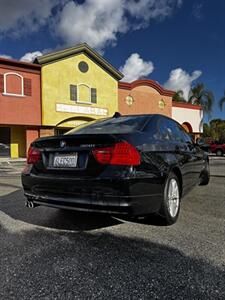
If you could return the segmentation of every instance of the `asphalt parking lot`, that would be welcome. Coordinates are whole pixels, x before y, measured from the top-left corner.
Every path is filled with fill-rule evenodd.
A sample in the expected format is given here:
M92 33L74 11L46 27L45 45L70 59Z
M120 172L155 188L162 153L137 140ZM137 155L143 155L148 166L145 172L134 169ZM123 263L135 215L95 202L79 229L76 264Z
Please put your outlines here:
M0 299L225 299L225 158L212 158L210 163L212 176L209 186L197 187L183 199L179 220L175 225L168 227L157 226L157 222L153 219L136 221L114 218L109 216L85 214L49 208L39 207L32 209L24 208L24 199L20 183L19 168L0 170Z

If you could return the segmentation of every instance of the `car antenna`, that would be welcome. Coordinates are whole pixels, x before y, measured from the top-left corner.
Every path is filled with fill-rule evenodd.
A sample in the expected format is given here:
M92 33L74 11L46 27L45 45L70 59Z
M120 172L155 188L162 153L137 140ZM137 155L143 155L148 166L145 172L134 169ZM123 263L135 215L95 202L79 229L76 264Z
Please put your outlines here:
M119 112L115 112L113 116L113 118L117 118L122 116Z

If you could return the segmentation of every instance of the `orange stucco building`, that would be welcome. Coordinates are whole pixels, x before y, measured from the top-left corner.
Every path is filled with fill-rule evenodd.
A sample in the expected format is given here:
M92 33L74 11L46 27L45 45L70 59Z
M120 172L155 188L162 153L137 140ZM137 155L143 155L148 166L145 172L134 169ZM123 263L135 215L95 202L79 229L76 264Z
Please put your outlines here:
M179 103L172 100L173 96L176 92L165 89L155 81L147 79L142 80L137 80L130 83L123 82L119 82L118 99L118 103L119 111L122 115L137 114L160 114L165 115L174 119L180 123L185 129L189 133L193 134L193 137L199 137L203 130L202 128L203 112L202 107L197 105L193 105L188 103Z
M0 58L0 155L6 156L10 155L12 157L26 157L26 151L32 141L39 136L39 128L41 125L41 103L40 72L41 68L39 65L27 63L9 59Z
M137 80L130 83L123 82L119 82L118 100L119 112L124 115L133 114L150 114L154 113L161 114L171 117L172 115L172 97L175 92L167 90L162 87L156 82L152 80L146 80Z

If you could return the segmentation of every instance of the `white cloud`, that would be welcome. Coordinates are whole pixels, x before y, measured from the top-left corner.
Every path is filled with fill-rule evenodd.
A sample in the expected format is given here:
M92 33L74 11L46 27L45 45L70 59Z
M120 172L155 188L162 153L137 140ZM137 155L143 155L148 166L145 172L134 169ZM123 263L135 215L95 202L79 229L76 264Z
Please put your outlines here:
M42 26L49 22L50 15L52 17L52 9L61 3L63 3L66 1L54 0L40 0L36 1L32 0L9 0L5 1L1 1L0 18L0 35L10 34L10 36L14 36L19 37L25 35L23 34L31 33L38 30Z
M13 58L9 55L4 54L0 54L0 57L10 59L11 59Z
M172 15L175 10L182 4L182 0L88 0L81 2L77 0L18 0L8 0L6 1L1 1L0 18L0 36L21 37L38 31L45 26L45 33L47 28L50 34L52 33L59 37L61 47L68 46L83 42L87 42L93 47L100 51L104 49L107 45L115 45L120 34L123 34L132 30L136 30L149 25L152 20L161 20Z
M123 81L131 82L132 81L138 79L142 77L148 76L149 74L153 72L154 68L154 66L152 62L150 61L144 61L140 56L138 53L133 53L126 61L124 66L119 68L121 69L120 70L124 75Z
M167 0L142 0L138 1L129 1L126 6L126 8L132 17L134 17L139 20L139 26L144 24L145 21L148 26L149 21L152 19L162 20L166 17L170 16L173 12L174 9L181 6L182 2L181 0L171 0L173 1Z
M20 59L22 61L29 62L33 62L36 57L44 55L43 54L43 53L39 51L35 51L33 52L29 52L23 55Z
M169 78L165 84L164 83L165 88L167 88L175 91L182 90L184 94L184 98L187 100L188 99L188 95L191 87L192 82L198 78L202 75L202 71L198 70L194 71L192 74L188 74L187 72L180 68L178 68L171 71L170 74Z
M118 0L111 1L105 0L88 0L81 5L79 5L72 1L66 4L60 15L58 24L56 24L56 32L63 40L66 45L71 45L82 42L86 42L99 50L103 48L108 42L112 43L116 41L118 33L127 32L127 22L123 15L124 15L124 1Z
M110 44L114 45L116 42L119 34L125 33L131 30L138 29L142 27L147 26L152 19L160 20L171 15L175 8L179 6L182 0L128 0L115 0L111 1L107 0L87 0L83 3L79 4L75 1L69 1L58 15L57 19L54 23L56 33L67 46L82 42L86 42L97 49L102 50L106 45Z

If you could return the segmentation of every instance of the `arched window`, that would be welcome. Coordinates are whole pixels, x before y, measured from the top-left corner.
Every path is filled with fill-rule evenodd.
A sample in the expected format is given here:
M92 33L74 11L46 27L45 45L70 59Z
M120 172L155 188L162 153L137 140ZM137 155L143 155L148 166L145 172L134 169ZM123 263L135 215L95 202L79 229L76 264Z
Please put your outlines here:
M89 104L93 104L97 103L97 90L96 88L92 88L86 84L82 83L75 85L70 84L70 100L74 101L78 103Z
M3 94L5 95L18 96L24 96L24 80L23 76L17 73L11 72L4 74L4 90Z
M87 104L91 103L91 89L88 85L81 83L82 84L78 84L78 102L83 103L89 103Z

